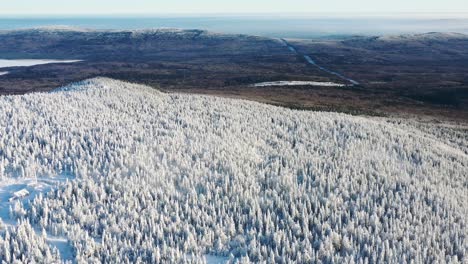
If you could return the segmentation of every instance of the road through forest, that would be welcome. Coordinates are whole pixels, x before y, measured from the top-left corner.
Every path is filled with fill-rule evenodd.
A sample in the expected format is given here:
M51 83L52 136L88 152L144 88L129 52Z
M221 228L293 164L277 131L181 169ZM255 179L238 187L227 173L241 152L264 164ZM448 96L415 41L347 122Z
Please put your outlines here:
M281 40L288 48L290 50L296 54L304 58L309 64L314 66L325 72L336 76L345 81L350 83L352 85L359 85L359 82L358 82L339 73L326 68L316 63L310 56L311 55L303 54L300 52L293 46L287 41L285 39L281 39Z

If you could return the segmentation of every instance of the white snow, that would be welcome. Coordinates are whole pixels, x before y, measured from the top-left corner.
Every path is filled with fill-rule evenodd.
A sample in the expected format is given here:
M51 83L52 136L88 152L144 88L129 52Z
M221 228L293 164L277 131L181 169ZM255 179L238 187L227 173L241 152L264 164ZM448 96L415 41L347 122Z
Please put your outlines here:
M35 59L20 59L12 60L0 59L0 68L15 67L25 67L39 65L47 64L60 63L72 63L79 62L82 60L55 60ZM0 75L6 74L9 72L2 72L3 74L0 73Z
M55 186L59 185L69 179L74 178L70 175L59 175L61 176L53 177L27 178L0 178L0 220L11 225L15 225L15 221L9 216L9 207L17 200L24 203L35 198L40 193L45 194Z
M83 32L92 32L96 30L92 29L91 29L73 26L67 25L48 25L44 26L36 27L29 30L50 31L54 32L57 31L64 31ZM28 30L29 29L22 29L24 30Z
M331 82L326 82L306 81L275 81L273 82L267 82L257 83L253 85L256 87L260 87L281 86L316 86L335 87L343 87L347 85Z
M24 189L17 191L13 193L11 197L9 198L9 202L11 202L19 199L24 198L29 195L29 191L27 189Z
M228 258L227 257L223 257L207 254L205 256L206 263L209 264L223 264L228 262Z
M46 240L48 244L52 246L53 247L57 248L60 254L62 261L72 261L73 259L73 250L72 246L68 243L68 241L66 237L62 237L54 236L47 234Z
M9 73L10 72L6 71L4 72L0 72L0 76L5 75Z
M4 227L11 229L17 225L17 221L10 216L10 209L16 201L25 204L32 200L40 194L44 195L49 191L59 186L68 180L74 178L70 175L61 175L56 177L42 177L38 179L28 178L15 179L13 178L5 179L0 178L0 223L3 223ZM73 251L66 238L62 237L53 236L47 233L46 242L53 247L57 248L63 261L72 260L72 255ZM40 229L36 228L35 231L38 236L42 235ZM2 230L1 225L0 230Z
M382 118L376 119L333 113L298 111L246 101L194 95L165 94L148 87L98 77L61 88L54 92L0 97L0 216L12 231L8 242L4 232L0 232L0 250L0 262L51 262L55 258L81 263L159 263L178 263L189 256L195 262L226 262L225 256L241 262L328 263L373 262L406 263L410 262L465 263L468 250L466 213L468 162L466 131L453 131L448 127L441 129L431 127L415 128ZM15 193L24 189L31 194L12 203L7 200ZM60 251L51 256L51 246L56 246ZM10 218L9 210L11 204L13 212ZM40 235L43 227L47 234Z

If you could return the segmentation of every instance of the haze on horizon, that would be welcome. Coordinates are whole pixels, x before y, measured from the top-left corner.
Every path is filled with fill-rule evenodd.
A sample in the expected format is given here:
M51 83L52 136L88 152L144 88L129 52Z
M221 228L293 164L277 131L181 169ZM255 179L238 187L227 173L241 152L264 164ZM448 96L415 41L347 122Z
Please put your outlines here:
M261 0L251 1L247 0L227 1L203 0L196 1L180 0L167 1L137 0L130 1L124 0L106 0L100 1L88 0L74 1L52 0L18 0L14 1L1 1L0 6L0 15L6 16L17 15L84 15L151 14L246 14L275 13L290 14L294 13L305 14L337 13L342 14L383 14L396 13L441 14L445 12L445 16L468 17L468 2L464 0L448 0L444 1L432 0L396 0L390 1L356 0L352 1L334 0L323 1L315 0L292 0L288 1L272 0Z

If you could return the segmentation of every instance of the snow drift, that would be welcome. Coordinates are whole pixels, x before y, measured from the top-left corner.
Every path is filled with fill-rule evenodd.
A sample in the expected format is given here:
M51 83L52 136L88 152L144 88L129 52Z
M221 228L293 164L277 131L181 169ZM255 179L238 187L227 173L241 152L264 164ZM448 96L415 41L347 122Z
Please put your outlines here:
M412 130L384 121L333 113L297 111L252 102L204 96L165 94L144 86L100 78L85 81L62 88L52 93L0 97L0 179L73 175L74 179L45 194L15 205L10 214L19 219L19 225L3 231L0 238L0 260L11 262L16 259L28 262L55 262L61 253L47 244L38 230L66 238L72 250L72 261L113 263L130 262L170 263L181 262L204 262L206 255L222 257L231 262L296 263L326 262L343 263L467 262L468 156L463 150L418 130Z

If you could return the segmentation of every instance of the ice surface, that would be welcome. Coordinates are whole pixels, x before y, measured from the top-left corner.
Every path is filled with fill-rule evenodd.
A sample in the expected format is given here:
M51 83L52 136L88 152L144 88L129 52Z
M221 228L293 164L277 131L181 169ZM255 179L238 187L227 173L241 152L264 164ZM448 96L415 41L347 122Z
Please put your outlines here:
M67 238L54 236L47 234L47 238L46 239L47 243L53 247L57 248L60 254L61 259L64 261L69 261L73 260L73 249L69 243L68 242Z
M79 62L82 60L55 60L35 59L28 59L10 60L0 59L0 68L15 67L26 67L30 66L47 64L58 63L72 63ZM5 74L9 72L3 72ZM1 72L0 75L4 75Z
M316 86L335 87L343 87L347 85L331 82L325 82L305 81L276 81L274 82L265 82L254 84L255 87L259 87L280 86Z

